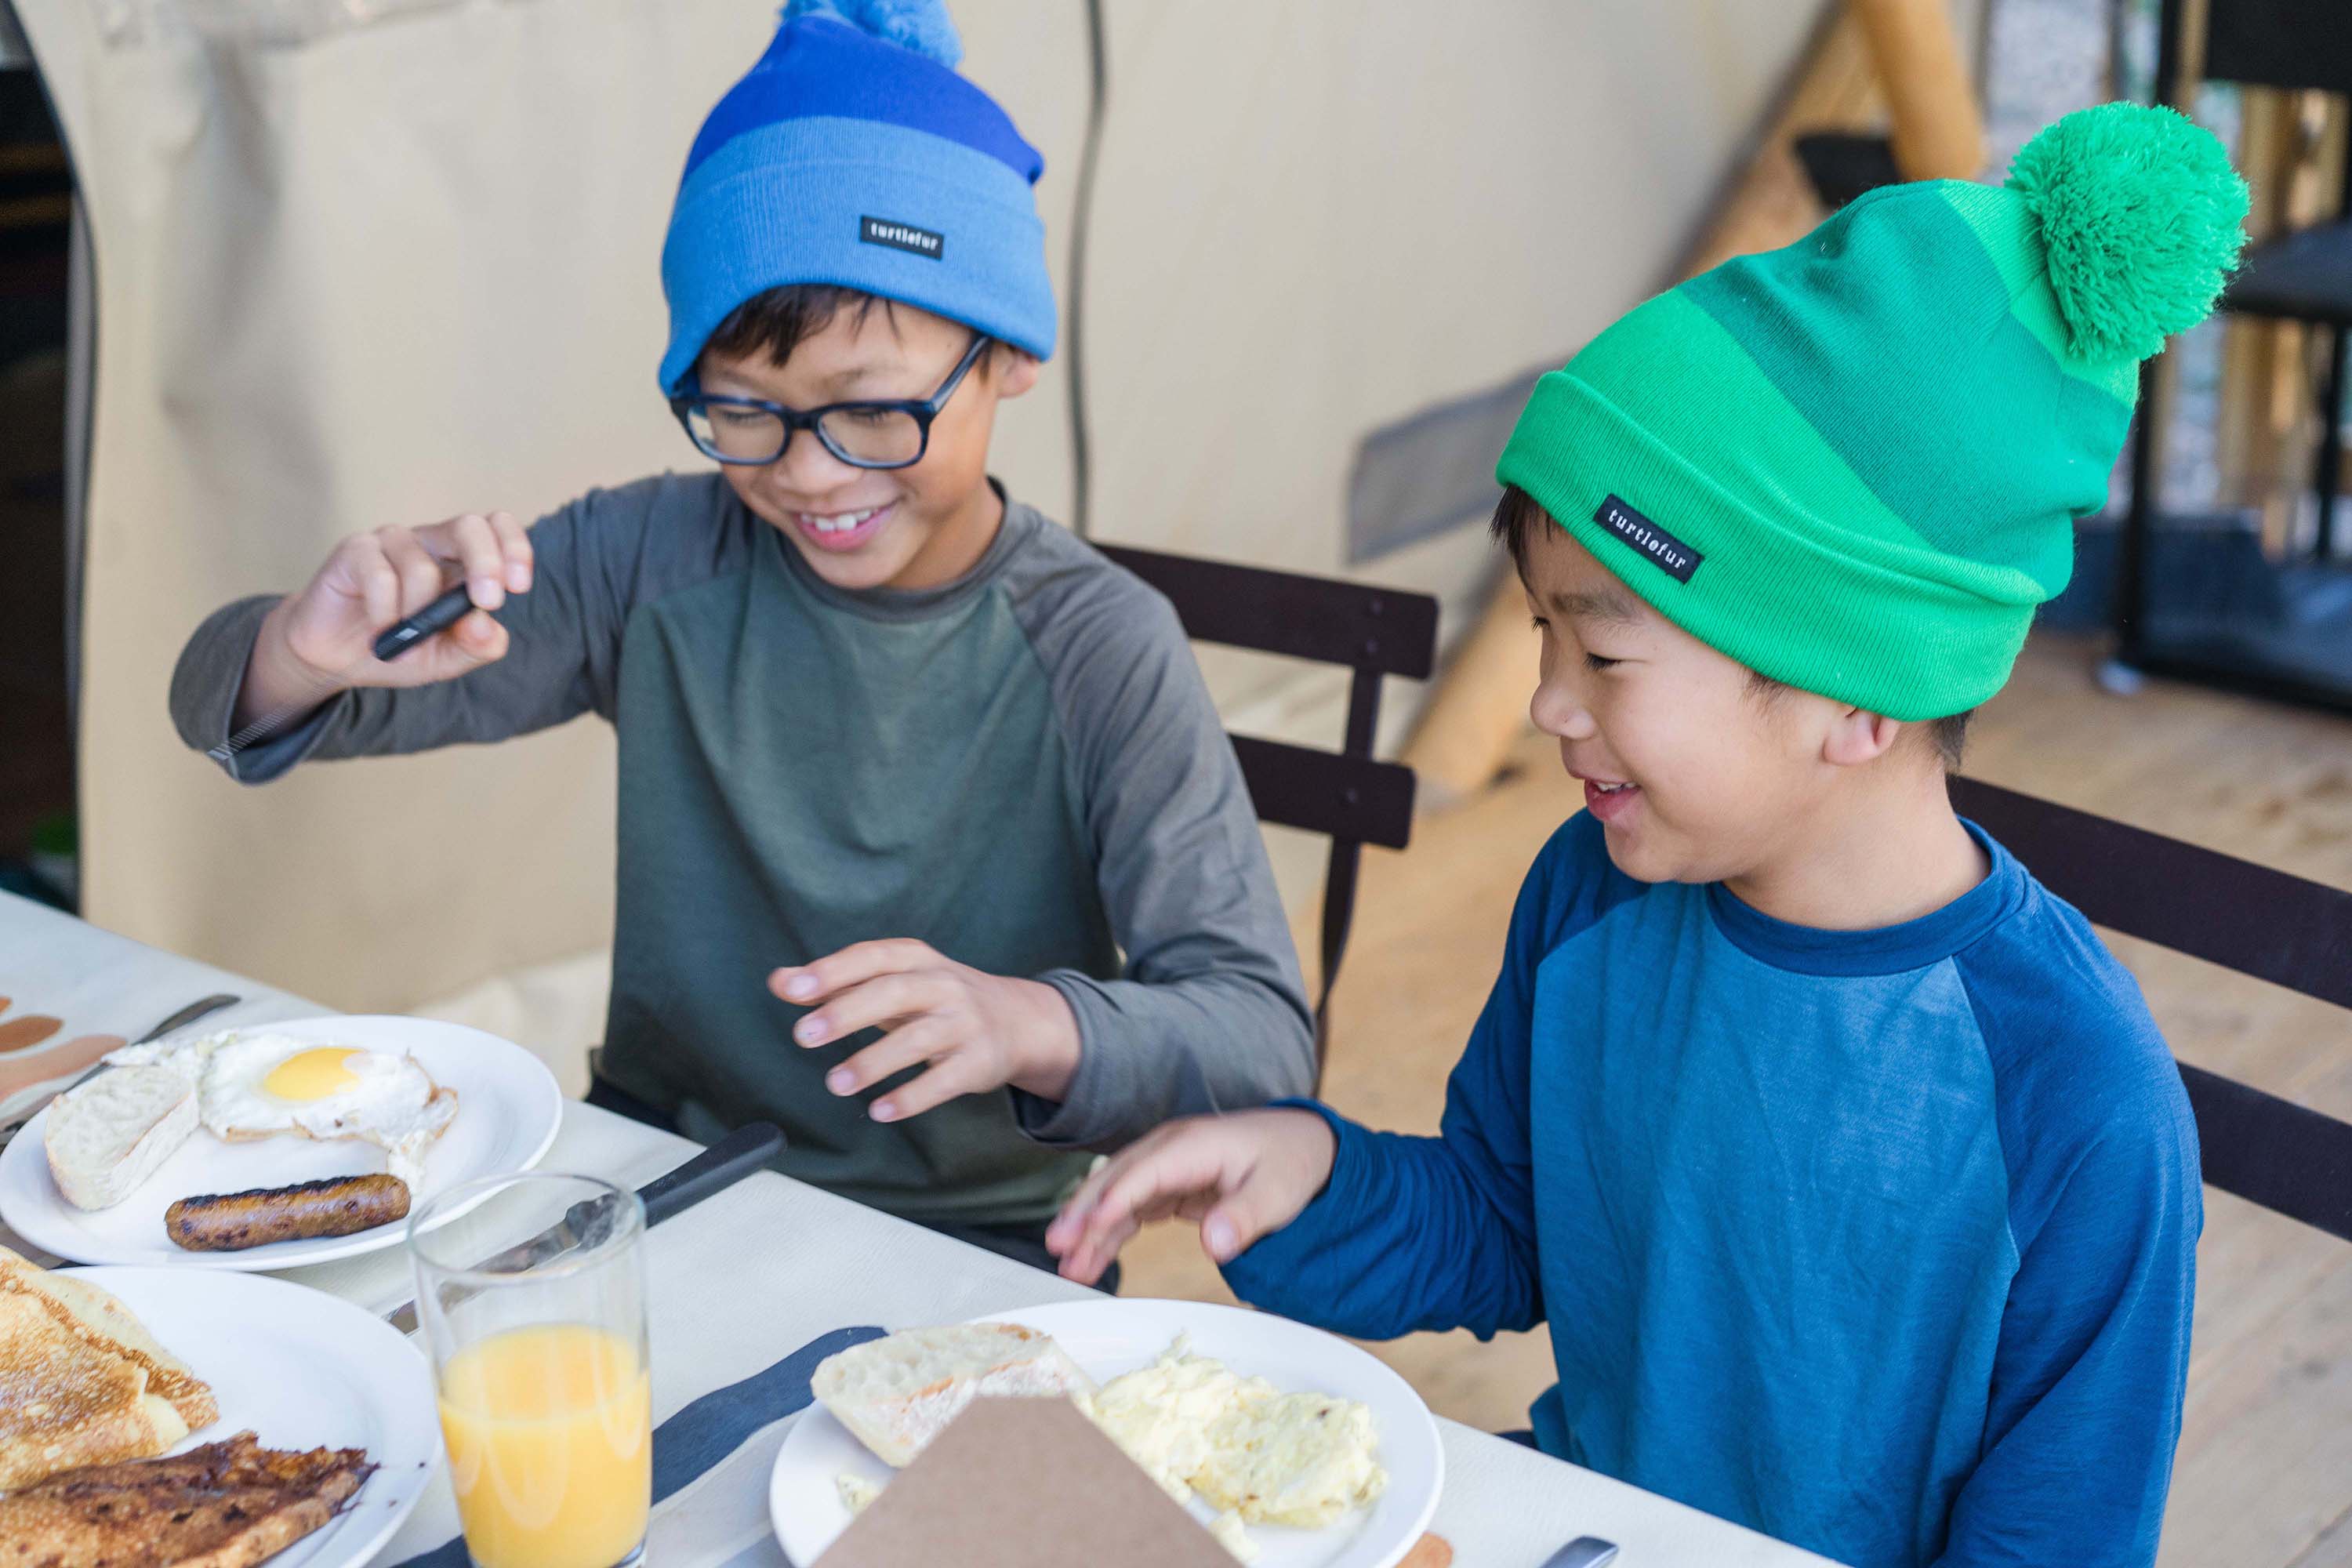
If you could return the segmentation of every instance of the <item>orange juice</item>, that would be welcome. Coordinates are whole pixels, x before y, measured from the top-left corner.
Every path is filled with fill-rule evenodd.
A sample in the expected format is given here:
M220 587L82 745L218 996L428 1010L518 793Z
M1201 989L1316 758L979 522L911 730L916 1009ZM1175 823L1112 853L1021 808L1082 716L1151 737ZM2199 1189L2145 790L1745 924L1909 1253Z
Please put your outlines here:
M442 1372L439 1407L453 1482L469 1555L480 1568L612 1568L638 1548L645 1534L651 1499L650 1380L632 1343L603 1329L573 1323L525 1327L491 1335L455 1354Z

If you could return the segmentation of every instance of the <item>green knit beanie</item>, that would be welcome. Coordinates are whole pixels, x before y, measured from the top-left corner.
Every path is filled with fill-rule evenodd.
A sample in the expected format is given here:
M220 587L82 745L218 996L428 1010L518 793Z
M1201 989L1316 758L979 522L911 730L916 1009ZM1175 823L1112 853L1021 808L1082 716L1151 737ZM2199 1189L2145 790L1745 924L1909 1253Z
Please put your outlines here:
M2137 396L2138 363L2208 314L2242 244L2247 192L2214 137L2172 110L2116 102L2067 115L2021 152L2003 188L1946 180L1895 186L1864 195L1787 249L1737 258L1635 308L1538 385L1497 464L1497 479L1520 488L1643 599L1694 636L1762 675L1902 721L1924 721L1968 710L2002 687L2039 605L2063 590L2072 571L2074 520L2101 508Z

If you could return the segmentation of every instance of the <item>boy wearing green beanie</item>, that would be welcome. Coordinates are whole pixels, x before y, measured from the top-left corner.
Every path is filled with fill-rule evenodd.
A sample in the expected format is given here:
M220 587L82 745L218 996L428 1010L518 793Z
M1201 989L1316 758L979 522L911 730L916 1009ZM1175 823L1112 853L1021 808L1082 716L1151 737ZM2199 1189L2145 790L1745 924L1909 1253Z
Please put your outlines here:
M1559 1378L1532 1410L1540 1448L1860 1567L2152 1563L2179 1423L2201 1205L2196 1132L2176 1069L2134 983L2081 919L1949 805L1944 773L1969 710L2002 686L2037 605L2068 578L2074 519L2100 507L2145 358L2207 312L2240 244L2245 195L2217 142L2174 113L2117 103L2067 117L2024 149L2005 188L1926 183L1871 194L1785 251L1738 259L1637 308L1538 386L1499 463L1499 514L1543 638L1534 716L1586 795L1527 877L1495 987L1452 1080L1439 1138L1373 1133L1311 1101L1163 1128L1090 1179L1047 1235L1067 1275L1090 1279L1143 1219L1186 1215L1244 1299L1365 1338L1465 1326L1482 1335L1548 1323Z

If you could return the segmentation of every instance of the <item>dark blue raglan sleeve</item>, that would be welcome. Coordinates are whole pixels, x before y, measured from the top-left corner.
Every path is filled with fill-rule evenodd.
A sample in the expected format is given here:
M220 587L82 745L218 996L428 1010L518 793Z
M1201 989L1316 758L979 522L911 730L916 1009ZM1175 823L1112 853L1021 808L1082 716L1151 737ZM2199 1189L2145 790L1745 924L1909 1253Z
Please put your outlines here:
M1327 1117L1339 1141L1334 1169L1325 1191L1286 1229L1263 1239L1224 1268L1235 1294L1261 1308L1360 1338L1384 1339L1420 1330L1470 1329L1480 1336L1532 1327L1544 1318L1537 1262L1528 1121L1531 1008L1538 966L1543 957L1638 887L1610 868L1597 826L1580 814L1553 835L1524 880L1508 932L1501 970L1449 1083L1440 1137L1373 1132L1317 1103L1299 1101Z
M2175 1066L2134 983L2074 910L2035 889L2036 909L1961 958L1960 969L1992 1060L2018 1264L2000 1330L1981 1460L1956 1498L1940 1568L2144 1567L2154 1561L2180 1418L2189 1347L2195 1248L2203 1213L2195 1125Z

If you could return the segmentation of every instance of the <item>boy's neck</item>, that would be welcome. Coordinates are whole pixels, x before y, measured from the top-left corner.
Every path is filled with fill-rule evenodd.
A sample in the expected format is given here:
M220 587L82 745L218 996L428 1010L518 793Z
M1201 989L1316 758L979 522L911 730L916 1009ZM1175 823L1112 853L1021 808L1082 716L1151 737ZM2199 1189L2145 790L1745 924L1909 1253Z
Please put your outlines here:
M1859 931L1895 925L1929 914L1966 894L1990 874L1990 859L1952 810L1941 767L1905 769L1899 776L1853 780L1858 787L1829 801L1795 828L1765 863L1724 881L1727 888L1751 907L1780 921L1817 929Z

